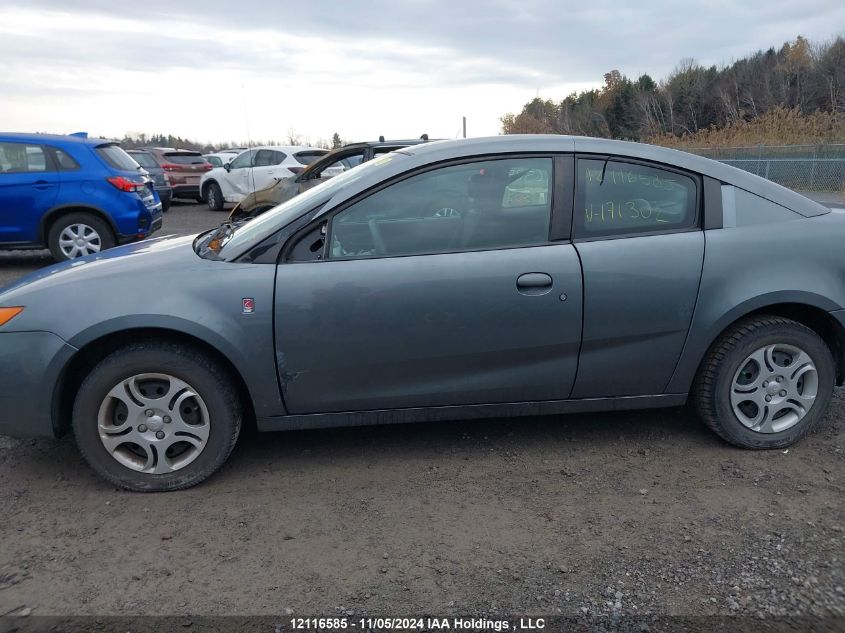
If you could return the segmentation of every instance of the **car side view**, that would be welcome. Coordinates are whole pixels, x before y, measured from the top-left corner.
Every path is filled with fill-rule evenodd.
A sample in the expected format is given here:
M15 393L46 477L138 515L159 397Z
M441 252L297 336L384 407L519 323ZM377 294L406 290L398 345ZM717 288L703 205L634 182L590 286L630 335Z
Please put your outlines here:
M812 430L824 416L835 386L845 381L845 217L769 181L717 162L670 149L619 141L563 136L504 136L418 144L377 158L334 177L254 219L228 223L194 238L159 238L42 270L0 292L0 430L11 436L58 436L72 429L81 452L96 471L113 484L140 491L181 489L202 481L226 462L245 420L266 431L337 426L669 407L692 401L704 423L730 444L755 450L788 447ZM447 213L428 204L431 192L450 191L457 201ZM126 292L127 284L156 277L156 293ZM68 306L56 320L54 305Z
M99 252L119 244L146 238L162 226L162 205L154 190L153 181L141 172L141 168L116 142L88 137L84 134L66 136L37 134L0 133L0 249L38 249L48 247L57 262Z
M199 184L202 196L211 210L220 211L227 202L238 202L250 193L269 186L277 180L290 178L301 172L311 163L327 153L325 149L303 146L258 146L239 154L236 158L210 171L203 176Z

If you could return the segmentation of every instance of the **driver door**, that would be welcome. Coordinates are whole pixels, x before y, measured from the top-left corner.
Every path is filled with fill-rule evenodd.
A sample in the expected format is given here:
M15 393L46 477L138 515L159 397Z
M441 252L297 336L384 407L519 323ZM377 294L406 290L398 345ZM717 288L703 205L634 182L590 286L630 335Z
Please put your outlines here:
M230 164L226 180L235 194L240 197L244 197L252 191L251 184L251 168L257 152L256 150L249 150L236 157Z
M346 207L316 226L294 246L277 270L275 309L276 358L287 411L293 414L567 399L574 384L581 333L581 269L577 254L569 241L550 241L554 159L533 157L483 161L437 168L397 182ZM444 213L443 200L449 200L449 213Z

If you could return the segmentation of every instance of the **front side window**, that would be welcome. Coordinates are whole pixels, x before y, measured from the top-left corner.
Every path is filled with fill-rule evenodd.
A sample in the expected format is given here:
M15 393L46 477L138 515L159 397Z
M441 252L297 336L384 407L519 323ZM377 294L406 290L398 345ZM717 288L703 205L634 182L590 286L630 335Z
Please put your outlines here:
M475 162L443 167L412 176L389 186L352 205L335 216L331 224L328 256L332 258L396 256L518 247L548 243L551 208L551 188L553 168L552 158L515 158Z
M47 171L47 161L46 156L42 147L38 145L32 145L21 143L0 143L0 173L5 172L43 172Z
M254 150L250 150L241 154L230 163L230 169L236 169L250 167L252 163L253 158L256 153Z
M574 228L576 237L584 238L676 230L693 227L696 221L697 197L696 181L692 178L679 173L654 167L611 160L590 160L580 159L578 165Z

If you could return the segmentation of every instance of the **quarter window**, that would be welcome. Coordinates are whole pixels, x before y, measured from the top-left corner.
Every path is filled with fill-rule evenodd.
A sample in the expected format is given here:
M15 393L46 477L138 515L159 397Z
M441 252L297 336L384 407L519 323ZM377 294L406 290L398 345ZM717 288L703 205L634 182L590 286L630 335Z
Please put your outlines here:
M20 143L0 143L0 172L43 172L47 171L47 159L42 147L38 145L31 145Z
M52 151L60 170L65 171L71 171L79 168L79 164L68 154L62 150L57 148L51 148Z
M667 231L692 227L696 221L697 195L696 183L691 177L659 168L610 160L583 160L578 160L577 193L574 224L576 237L594 237Z
M328 257L333 258L394 256L506 248L548 243L551 206L552 158L520 158L476 162L444 167L412 176L389 186L352 205L334 217L331 226Z

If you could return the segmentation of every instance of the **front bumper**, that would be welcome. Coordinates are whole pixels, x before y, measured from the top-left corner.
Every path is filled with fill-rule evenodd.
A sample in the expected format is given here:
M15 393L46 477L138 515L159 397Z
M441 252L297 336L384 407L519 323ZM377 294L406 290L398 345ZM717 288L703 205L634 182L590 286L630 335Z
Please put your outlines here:
M57 434L54 425L54 406L58 403L57 390L64 367L77 350L53 333L41 332L0 332L0 434L21 437L53 437Z

